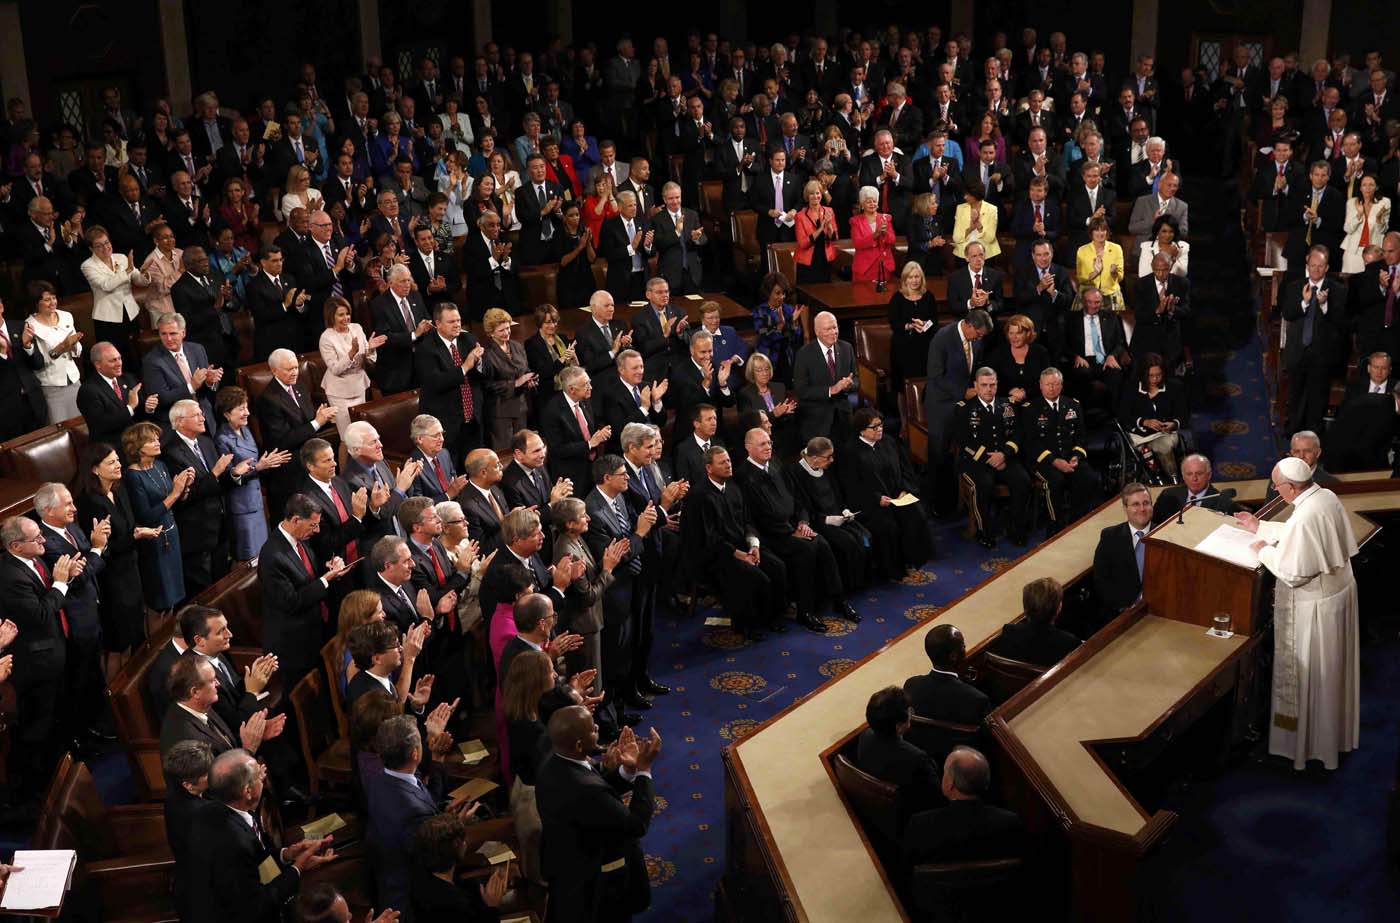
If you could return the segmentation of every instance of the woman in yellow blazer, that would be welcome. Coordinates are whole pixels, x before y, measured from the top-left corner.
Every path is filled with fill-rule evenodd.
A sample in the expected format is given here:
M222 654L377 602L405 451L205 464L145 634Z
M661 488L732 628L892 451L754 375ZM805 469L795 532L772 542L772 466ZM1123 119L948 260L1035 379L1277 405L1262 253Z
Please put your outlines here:
M968 243L978 241L984 245L986 259L992 259L1000 254L997 232L998 211L996 207L984 201L984 191L979 181L974 179L965 187L963 204L957 205L952 239L954 256L965 261L965 248Z
M1124 308L1121 290L1121 282L1124 276L1125 261L1121 246L1115 242L1108 240L1109 228L1107 221L1102 218L1095 218L1089 225L1091 240L1079 248L1076 255L1075 287L1081 291L1087 286L1094 286L1102 292L1106 306L1117 312Z

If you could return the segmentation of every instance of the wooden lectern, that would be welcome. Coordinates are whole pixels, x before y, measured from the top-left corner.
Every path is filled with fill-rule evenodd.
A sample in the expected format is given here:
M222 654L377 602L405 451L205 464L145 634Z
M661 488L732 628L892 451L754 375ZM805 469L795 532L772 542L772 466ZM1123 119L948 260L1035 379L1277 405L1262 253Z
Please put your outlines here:
M1145 548L1143 595L1149 611L1158 616L1210 628L1215 615L1223 613L1231 615L1233 631L1250 637L1268 620L1265 616L1271 609L1271 595L1266 592L1270 584L1265 579L1266 571L1260 564L1250 568L1197 549L1197 545L1230 517L1205 508L1195 507L1155 528L1142 540Z

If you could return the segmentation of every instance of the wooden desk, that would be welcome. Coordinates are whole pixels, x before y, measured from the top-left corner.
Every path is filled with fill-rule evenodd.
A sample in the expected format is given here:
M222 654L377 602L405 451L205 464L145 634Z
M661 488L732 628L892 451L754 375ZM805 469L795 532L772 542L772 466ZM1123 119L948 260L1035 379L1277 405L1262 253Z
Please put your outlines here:
M1122 521L1121 505L1115 498L1025 555L766 722L756 732L724 750L727 825L725 869L716 895L719 920L895 923L909 918L869 851L868 843L828 774L820 755L862 727L869 694L929 670L922 640L935 620L957 624L974 654L994 640L1003 624L1020 614L1020 590L1029 581L1048 575L1068 584L1086 575L1102 528ZM1086 750L1081 741L1100 735L1134 738L1175 731L1174 720L1189 723L1235 688L1249 639L1208 639L1200 628L1150 617L1139 609L1120 619L994 714L1008 740L1025 734L1035 747L1059 746L1047 759L1071 759L1071 778L1050 777L1026 807L1036 807L1037 831L1069 839L1080 852L1059 883L1068 889L1072 873L1112 875L1120 869L1092 866L1082 848L1097 841L1146 851L1166 831L1170 817L1147 815L1118 784L1111 765ZM1103 711L1104 695L1117 702L1121 683L1127 714L1080 716L1112 722L1112 726L1062 728L1066 732L1088 732L1067 744L1046 739L1026 709L1112 646L1106 659L1055 694L1062 702L1098 689L1093 710ZM1345 483L1337 492L1350 512L1400 510L1400 480ZM1228 483L1244 501L1262 500L1267 480ZM1102 825L1087 826L1065 801L1066 796ZM1170 705L1176 707L1152 727L1141 724L1152 707L1162 716ZM1166 643L1173 648L1165 664L1154 646ZM1132 750L1133 741L1102 744ZM1070 865L1069 851L1060 849L1065 867ZM994 775L1004 758L993 755ZM1007 721L1021 721L1014 734ZM1050 720L1049 705L1039 709Z
M820 311L829 311L837 317L838 321L846 323L874 318L887 319L887 306L893 294L898 291L898 278L890 280L885 292L877 292L873 282L844 282L814 283L801 286L796 297L808 305L813 317ZM804 325L804 331L807 341L812 338L811 323Z

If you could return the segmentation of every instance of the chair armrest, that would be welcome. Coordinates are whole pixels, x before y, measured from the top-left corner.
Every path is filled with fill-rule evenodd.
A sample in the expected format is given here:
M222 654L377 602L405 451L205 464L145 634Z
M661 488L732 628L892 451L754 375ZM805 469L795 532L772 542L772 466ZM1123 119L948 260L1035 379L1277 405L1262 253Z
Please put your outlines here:
M126 853L135 854L169 852L164 821L164 806L155 804L121 805L107 809L114 829L120 831L120 842Z

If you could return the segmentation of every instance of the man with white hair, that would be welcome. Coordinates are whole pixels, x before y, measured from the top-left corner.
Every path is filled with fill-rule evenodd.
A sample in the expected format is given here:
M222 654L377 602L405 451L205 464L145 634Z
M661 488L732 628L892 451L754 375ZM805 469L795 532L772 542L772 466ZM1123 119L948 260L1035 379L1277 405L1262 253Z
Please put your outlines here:
M120 446L120 436L125 429L156 411L159 400L158 395L141 396L142 386L132 375L123 373L123 356L113 344L103 341L94 345L89 355L95 374L87 376L79 388L77 400L79 409L87 425L89 442L105 442L115 447Z
M264 450L280 449L293 454L298 453L305 442L335 420L338 410L325 403L317 407L312 401L307 386L299 382L299 363L297 355L289 349L277 349L269 356L268 363L274 377L256 399L255 406ZM296 488L301 472L299 465L285 465L276 469L266 478L269 494L269 509L276 513L282 510L286 500Z
M1269 753L1291 759L1295 769L1303 769L1310 758L1320 760L1327 770L1338 768L1338 754L1359 747L1359 608L1355 578L1349 561L1359 550L1347 511L1333 492L1314 483L1313 472L1304 460L1287 456L1271 470L1272 486L1293 509L1286 523L1262 521L1247 512L1236 513L1238 523L1261 539L1252 544L1262 564L1277 578L1274 603L1274 657Z
M210 420L214 419L213 396L223 377L223 370L211 366L205 348L197 342L186 342L186 319L178 313L168 312L160 315L156 327L161 343L160 347L148 350L141 359L142 383L145 394L158 396L158 404L153 414L155 421L163 425L173 405L180 400L195 399Z
M856 389L855 378L856 371L854 347L840 338L837 318L831 312L820 312L813 321L814 339L798 350L794 362L793 389L798 400L799 435L803 443L817 435L827 436L839 445L851 437L850 422Z
M1318 434L1310 430L1301 430L1294 433L1290 440L1288 453L1290 457L1298 458L1307 463L1311 470L1313 482L1323 487L1329 487L1338 483L1338 479L1321 464L1323 451ZM1266 500L1272 500L1277 494L1275 487L1271 482L1266 492Z
M1155 191L1149 190L1135 199L1129 221L1129 232L1140 239L1151 236L1153 223L1161 216L1171 216L1177 223L1179 237L1185 238L1188 234L1189 210L1186 202L1176 196L1180 183L1180 175L1170 172L1162 174L1155 182Z
M347 427L345 435L346 460L340 475L354 490L365 489L370 500L363 528L363 545L369 549L378 538L388 535L397 535L402 538L397 519L397 511L422 469L423 462L416 459L406 460L396 476L384 461L383 443L375 427L367 421L354 421ZM381 494L376 485L384 485L388 492L388 497L378 504L374 502Z
M432 321L422 295L414 290L412 272L407 266L395 264L388 272L388 290L371 300L370 307L374 331L387 337L386 342L379 348L371 377L385 396L408 390L412 387L413 367L413 348L418 339L432 330Z
M220 454L207 432L205 412L201 404L191 399L176 401L169 414L170 430L162 439L162 461L172 474L187 470L195 472L189 487L171 509L180 533L185 586L188 595L193 596L225 574L228 569L228 551L224 511L223 490L229 479L241 479L253 462L246 460L232 467L233 454Z
M1154 505L1152 521L1154 526L1174 517L1184 508L1200 506L1228 515L1236 512L1238 508L1233 499L1233 492L1225 494L1211 482L1212 466L1210 459L1201 453L1191 453L1182 460L1180 471L1182 483L1165 489L1158 496Z
M1129 192L1136 197L1157 191L1159 182L1165 174L1177 172L1174 161L1166 156L1167 143L1162 137L1152 136L1147 139L1144 145L1144 157L1133 165L1129 177Z

